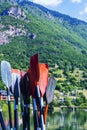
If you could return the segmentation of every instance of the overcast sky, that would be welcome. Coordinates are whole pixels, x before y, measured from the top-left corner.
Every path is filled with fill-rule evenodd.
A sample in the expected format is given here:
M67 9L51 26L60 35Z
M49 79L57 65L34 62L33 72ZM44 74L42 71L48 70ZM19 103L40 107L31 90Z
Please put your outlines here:
M36 3L40 4L50 9L55 10L61 13L69 15L69 16L83 20L87 22L87 0L29 0L35 3Z

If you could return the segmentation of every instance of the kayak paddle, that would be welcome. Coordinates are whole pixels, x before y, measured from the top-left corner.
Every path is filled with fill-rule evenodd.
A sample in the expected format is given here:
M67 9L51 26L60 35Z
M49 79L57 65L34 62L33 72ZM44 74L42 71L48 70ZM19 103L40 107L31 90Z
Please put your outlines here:
M2 130L6 130L6 128L3 117L1 108L0 111L0 121L2 129Z
M49 105L52 101L54 95L54 91L56 86L56 82L54 78L52 77L49 78L47 89L46 92L46 107L44 113L44 122L46 125L46 121L48 109L48 103Z
M30 130L30 93L28 85L29 87L29 81L27 73L25 73L25 74L22 78L20 83L20 87L23 98L24 102L24 108L23 121L23 130L25 130L27 128L29 130Z
M16 69L12 69L12 91L14 95L14 129L17 130L18 130L18 100L20 93L20 86L19 88L20 80L20 70Z
M42 129L43 130L45 130L45 127L43 117L43 97L46 91L46 89L48 82L48 65L47 64L39 63L39 76L40 74L39 78L39 82L38 80L36 88L37 96L39 97L37 97L39 101L37 104L39 108L40 110L40 121L41 119L40 123L41 121L40 125ZM39 106L40 106L41 107L39 107Z
M48 65L46 64L42 64L44 63L40 64L38 62L38 54L36 54L32 56L30 60L30 71L29 72L30 76L30 80L31 92L32 96L34 96L35 97L36 95L36 102L38 97L39 101L39 105L38 105L40 108L40 120L41 124L40 125L42 126L40 126L42 130L46 129L45 128L43 120L42 107L43 109L43 96L45 93L48 81Z
M23 108L23 97L21 91L21 87L23 78L25 74L25 71L21 71L20 74L21 72L20 76L21 74L20 85L20 104L22 117L22 122L23 120L24 111Z
M1 61L1 76L3 81L7 88L8 104L8 107L9 117L10 129L12 130L12 120L11 111L10 98L10 88L12 84L12 79L11 66L9 62L5 61Z
M32 98L33 103L33 107L34 119L34 130L40 130L39 126L38 115L37 107L35 95L35 90L36 84L39 79L39 74L38 61L38 54L36 54L32 56L30 60L30 69L28 69L28 75L30 83L30 87L29 85L30 89L29 87L30 91L30 95L31 93L33 100Z

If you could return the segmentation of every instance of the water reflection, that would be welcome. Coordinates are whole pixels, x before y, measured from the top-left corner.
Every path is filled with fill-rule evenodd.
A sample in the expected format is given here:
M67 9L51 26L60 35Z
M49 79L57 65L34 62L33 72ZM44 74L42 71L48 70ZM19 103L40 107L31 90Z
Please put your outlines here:
M2 115L3 113L4 122L5 120L6 130L10 130L9 123L9 119L7 111L3 111ZM23 129L23 125L21 113L19 111L18 116L18 120L19 130L22 130ZM30 125L30 130L34 130L34 128L33 123L34 125L33 120L33 115L32 111L30 117L30 121L31 127ZM14 113L12 111L12 125L14 128ZM0 130L2 130L1 125L0 126Z
M47 130L87 130L87 112L83 110L78 110L74 111L70 110L60 110L62 111L51 113L53 112L50 112L47 118L46 129ZM7 130L9 130L8 114L4 112L3 114L4 116L5 121L7 128ZM31 130L34 130L33 125L33 115L31 112L31 116L30 120L31 118L30 122L31 126ZM19 122L20 126L19 129L22 130L22 120L20 116L19 115L20 119L19 117ZM14 116L13 118L13 124L14 122ZM0 129L1 130L1 127Z
M74 111L70 110L62 110L56 113L49 113L49 115L47 119L47 125L46 123L47 130L87 130L87 112L86 112L83 110L78 110Z

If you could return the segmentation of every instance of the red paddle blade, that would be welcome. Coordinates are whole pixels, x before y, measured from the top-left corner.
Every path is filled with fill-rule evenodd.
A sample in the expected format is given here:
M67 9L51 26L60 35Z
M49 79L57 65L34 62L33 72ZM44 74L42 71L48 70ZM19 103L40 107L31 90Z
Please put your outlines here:
M38 80L37 84L39 87L41 94L42 98L43 97L46 91L47 86L48 82L48 65L43 63L40 63L39 66L39 82Z
M41 63L40 65L38 62L38 54L36 54L32 56L30 60L30 69L28 71L28 75L30 79L30 87L31 95L34 96L35 89L36 85L38 85L41 92L41 96L43 96L45 94L47 85L48 83L48 65L46 64Z
M37 82L39 79L39 71L38 58L38 54L36 54L32 56L30 60L30 69L28 69L28 76L30 80L30 92L33 97L34 97L35 90L36 84L37 86Z
M34 81L36 81L36 83L39 79L39 72L38 59L38 54L36 54L32 56L30 60L30 67L32 74L33 79L34 77Z

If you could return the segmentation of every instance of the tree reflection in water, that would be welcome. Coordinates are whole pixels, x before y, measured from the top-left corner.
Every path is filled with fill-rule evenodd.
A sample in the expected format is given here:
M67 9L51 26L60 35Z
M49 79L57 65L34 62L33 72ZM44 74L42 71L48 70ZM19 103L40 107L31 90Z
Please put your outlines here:
M62 111L51 113L53 112L49 112L47 119L46 128L46 130L87 130L87 112L83 110L78 110L74 111L70 110L60 110ZM9 130L8 121L8 116L7 111L5 112L3 112L4 119L8 129L6 130ZM30 117L31 121L30 123L31 125L31 130L35 129L33 127L33 115L31 111L31 119ZM22 130L22 124L23 126L22 121L20 118L19 122L20 126L19 125L19 130ZM19 117L21 117L21 113L19 113ZM12 115L13 122L14 122L14 118ZM13 116L14 114L12 113Z
M54 113L50 112L48 118L47 117L47 122L46 126L47 130L87 130L87 112L86 112L83 110L78 110L74 111L70 110L61 110L61 111Z

